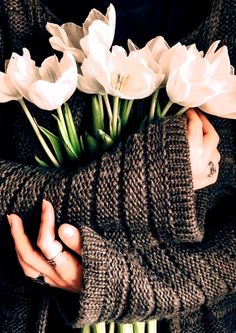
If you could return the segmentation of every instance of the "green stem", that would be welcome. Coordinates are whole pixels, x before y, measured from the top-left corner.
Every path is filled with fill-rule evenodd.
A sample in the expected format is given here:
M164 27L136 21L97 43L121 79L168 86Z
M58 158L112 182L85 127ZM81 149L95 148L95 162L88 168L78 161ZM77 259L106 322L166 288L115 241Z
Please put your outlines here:
M91 331L91 326L87 325L85 326L81 329L82 333L90 333Z
M134 100L129 100L127 105L127 107L125 103L126 108L124 108L122 115L121 124L122 128L127 125L127 124L129 117L132 107Z
M109 119L112 119L112 111L109 99L107 94L105 95L103 95L104 100L107 110Z
M106 333L106 329L105 322L101 322L94 324L94 333Z
M117 135L117 128L119 109L119 98L118 96L114 96L113 99L113 111L112 126L114 138L115 139Z
M33 129L43 148L48 157L52 163L55 167L60 168L60 165L52 153L42 135L40 132L40 131L32 116L31 115L29 110L23 99L20 99L19 102L21 106L31 125Z
M109 325L109 329L108 333L114 333L115 331L115 323L114 322L110 322Z
M157 320L155 319L151 319L153 320L148 320L147 323L147 333L157 333Z
M149 124L152 123L155 117L155 113L158 97L159 89L157 89L153 94L151 104L149 115L149 119L148 120Z
M133 326L132 324L128 324L127 322L127 324L119 323L118 326L118 333L133 333Z
M176 116L181 116L190 108L186 106L184 107L182 107L176 114Z
M97 97L98 95L98 99L101 115L103 120L104 118L104 109L103 104L102 95L98 94Z
M170 100L169 101L166 105L161 114L162 119L166 114L170 108L174 103Z
M109 122L109 126L110 136L113 136L112 124L112 120L113 116L112 115L112 111L109 99L107 94L105 94L104 96L103 94L104 103L105 101L106 109L108 114Z

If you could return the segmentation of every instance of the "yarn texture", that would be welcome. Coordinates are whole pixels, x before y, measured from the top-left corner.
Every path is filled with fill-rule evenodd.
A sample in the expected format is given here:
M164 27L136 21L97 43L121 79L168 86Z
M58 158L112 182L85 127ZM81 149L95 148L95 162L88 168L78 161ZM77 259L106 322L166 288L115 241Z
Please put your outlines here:
M33 155L41 156L41 149L23 113L15 102L0 105L0 303L0 333L73 332L79 327L101 321L112 321L129 322L146 320L154 317L165 321L170 333L236 333L236 297L235 293L236 271L236 246L235 237L236 215L236 121L209 117L221 139L219 149L221 154L220 171L217 183L194 193L193 188L187 134L187 125L185 117L167 117L164 121L153 124L133 135L97 160L85 166L71 170L44 169L37 166ZM36 243L41 204L43 198L49 200L55 208L57 226L67 221L80 229L83 241L83 289L79 295L36 285L24 275L17 260L6 220L6 213L17 213L23 218L26 230L32 241ZM22 53L22 46L30 49L33 58L40 63L44 57L53 53L48 42L49 36L45 29L46 21L60 23L59 19L44 5L37 0L2 0L0 4L0 66L3 71L5 59L9 58L13 51ZM228 46L232 65L236 67L236 0L214 0L205 18L196 30L183 40L187 44L196 43L199 48L206 50L212 42L218 39ZM78 130L87 111L88 97L78 92L69 102ZM49 128L54 126L50 113L35 109L31 112L42 126ZM142 111L142 103L138 106Z

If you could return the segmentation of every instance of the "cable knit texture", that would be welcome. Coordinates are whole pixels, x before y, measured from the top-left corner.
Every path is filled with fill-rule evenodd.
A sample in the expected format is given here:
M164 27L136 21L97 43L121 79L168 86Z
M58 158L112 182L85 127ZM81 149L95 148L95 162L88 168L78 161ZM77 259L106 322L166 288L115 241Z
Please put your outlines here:
M71 332L76 328L103 320L109 321L114 320L128 322L153 318L164 319L173 333L231 333L236 331L236 306L235 285L236 277L235 242L236 154L235 121L209 117L221 138L219 149L222 155L218 183L193 193L185 117L175 118L169 117L133 135L96 161L75 170L44 169L35 165L34 154L41 156L41 149L24 115L15 102L1 105L0 124L0 192L0 332L8 333L57 332ZM35 285L24 276L17 261L5 217L7 213L16 212L23 217L26 230L34 244L37 236L42 198L50 200L55 208L57 224L67 221L80 229L83 241L83 259L84 271L82 292L77 295ZM44 27L47 21L59 23L59 19L47 8L37 0L2 0L0 6L0 66L3 71L4 60L10 57L12 51L22 53L22 47L28 47L39 63L52 52L48 43L48 35ZM217 38L229 47L232 64L236 66L235 50L236 44L236 0L214 0L205 19L195 31L183 41L189 44L195 42L204 50ZM69 101L77 127L79 129L88 101L86 96L78 93ZM50 113L33 109L33 115L41 125L49 128L54 126ZM171 18L175 13L169 9Z

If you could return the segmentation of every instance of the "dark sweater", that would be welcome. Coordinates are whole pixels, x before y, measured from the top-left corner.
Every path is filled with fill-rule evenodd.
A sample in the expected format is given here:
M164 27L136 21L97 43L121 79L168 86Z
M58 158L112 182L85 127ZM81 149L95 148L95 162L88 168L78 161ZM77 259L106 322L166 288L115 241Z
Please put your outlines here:
M1 140L0 183L0 332L7 333L54 332L57 320L53 324L52 307L60 318L61 329L56 332L66 332L63 322L75 327L103 320L132 321L151 318L166 319L170 332L192 332L231 333L236 330L236 296L234 292L236 277L235 245L236 199L235 121L210 118L221 138L220 149L222 157L219 178L215 185L193 192L185 118L167 118L164 122L154 124L134 135L98 160L85 167L72 171L60 171L53 169L43 169L34 165L33 157L40 149L26 119L14 102L1 106L2 121L1 126ZM55 207L58 224L67 221L80 228L83 238L84 290L78 295L37 286L24 276L17 262L5 217L7 212L16 212L24 218L25 226L32 240L36 239L42 197L50 200ZM9 57L13 50L20 52L23 46L28 47L33 57L41 60L51 52L45 27L47 21L58 22L57 18L35 0L3 0L0 5L0 60L2 68L4 59ZM199 47L205 50L213 40L220 39L229 47L232 64L236 65L235 51L236 39L235 21L236 13L236 0L215 0L205 20L186 40L188 43L197 42ZM85 96L78 93L70 102L78 128L80 126L86 104ZM34 110L34 114L40 124L50 127L50 113Z

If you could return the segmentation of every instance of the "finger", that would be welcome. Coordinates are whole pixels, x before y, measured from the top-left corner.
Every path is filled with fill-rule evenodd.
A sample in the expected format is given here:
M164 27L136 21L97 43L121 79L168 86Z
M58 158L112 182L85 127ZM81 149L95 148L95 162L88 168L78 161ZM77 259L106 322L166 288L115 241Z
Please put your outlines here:
M50 259L54 257L59 253L62 251L63 247L61 243L59 241L55 240L55 216L53 207L49 201L43 200L42 207L41 221L37 243L38 246L44 255L47 259Z
M199 117L202 122L203 136L204 145L207 145L205 146L211 148L213 147L217 147L219 143L219 136L211 123L204 114L199 111L197 112Z
M69 224L64 224L60 226L58 232L60 238L66 246L78 254L81 255L81 239L79 230L75 227Z
M193 109L189 109L186 113L186 115L188 122L187 126L189 141L192 141L196 143L197 144L202 143L203 139L203 125L201 120L197 112Z
M81 278L78 281L78 277L82 276L82 268L78 267L75 271L71 265L70 260L67 259L69 258L65 258L62 262L64 266L65 270L65 272L70 272L67 277L64 273L64 275L65 275L63 279L59 279L59 278L55 280L51 279L49 276L45 275L44 278L45 283L52 287L63 289L68 290L66 291L76 292L80 291L81 286L80 285ZM30 278L36 283L37 283L37 277L43 272L40 272L35 269L26 263L18 253L17 252L18 259L21 266L25 275Z
M56 258L56 266L54 267L65 283L64 288L67 287L74 289L74 291L79 292L81 288L82 274L82 266L74 255L66 251L63 251L63 254Z
M37 283L37 279L39 276L42 273L34 269L23 261L21 257L18 257L19 262L23 270L24 274L28 277L32 279L32 282ZM71 286L65 284L63 280L54 281L49 277L46 274L44 277L45 284L49 285L51 287L65 289L72 292L75 292L75 288Z
M42 258L41 254L36 251L32 246L27 236L24 231L23 223L19 216L15 215L16 214L12 214L8 216L8 220L11 228L11 233L14 241L17 254L18 258L21 262L24 261L27 265L31 267L35 270L39 272L43 273L52 279L57 281L59 277L57 272Z

